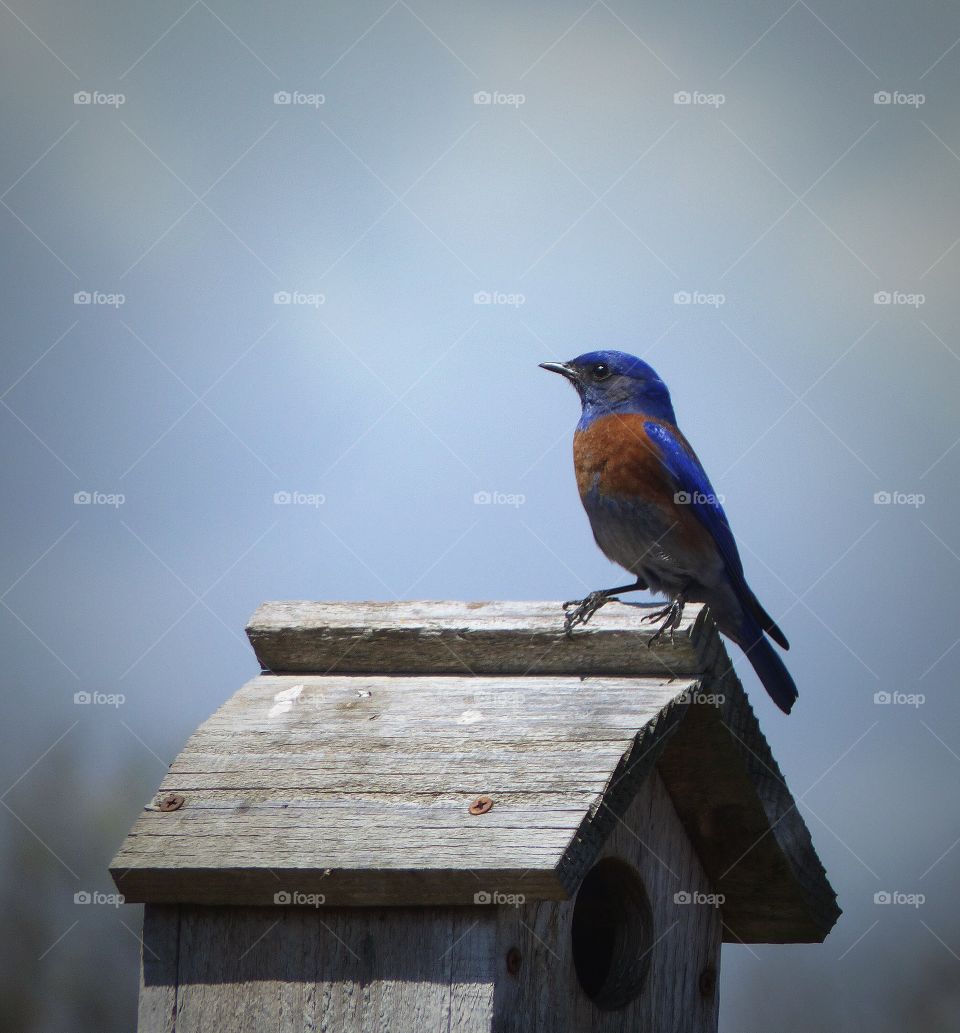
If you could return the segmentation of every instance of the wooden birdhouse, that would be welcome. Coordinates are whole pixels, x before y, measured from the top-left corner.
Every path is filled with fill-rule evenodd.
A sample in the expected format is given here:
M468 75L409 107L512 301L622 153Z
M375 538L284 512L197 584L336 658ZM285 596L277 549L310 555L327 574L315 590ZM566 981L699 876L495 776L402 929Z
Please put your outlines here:
M145 902L139 1033L278 1031L517 1033L717 1030L721 943L821 942L840 913L805 826L706 611L690 605L680 628L651 647L642 607L612 602L567 639L557 603L351 603L264 603L246 629L263 670L193 733L111 864L112 876L128 902Z

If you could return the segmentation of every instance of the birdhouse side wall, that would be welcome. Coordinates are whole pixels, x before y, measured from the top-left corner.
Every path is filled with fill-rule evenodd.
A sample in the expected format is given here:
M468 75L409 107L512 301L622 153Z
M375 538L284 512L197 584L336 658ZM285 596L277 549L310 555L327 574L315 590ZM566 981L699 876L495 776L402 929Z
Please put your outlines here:
M597 864L610 857L626 863L637 873L645 889L652 913L646 974L640 994L624 1007L606 1011L596 1005L580 986L573 955L573 929L576 901L532 903L519 910L514 943L502 945L500 953L512 946L521 960L517 978L497 981L493 1028L498 1033L627 1033L715 1033L718 1027L720 954L722 937L721 904L704 872L656 770L649 775L602 850Z

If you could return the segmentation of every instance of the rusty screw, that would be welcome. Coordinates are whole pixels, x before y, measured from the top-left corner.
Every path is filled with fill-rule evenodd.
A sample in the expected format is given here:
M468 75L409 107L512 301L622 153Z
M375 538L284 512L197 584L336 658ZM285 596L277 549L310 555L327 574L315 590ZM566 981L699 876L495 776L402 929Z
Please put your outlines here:
M481 815L490 811L493 806L493 801L489 796L483 795L476 798L470 805L468 810L471 815Z
M508 951L506 957L506 965L508 973L512 975L517 975L520 969L522 961L522 957L521 953L517 947L511 947Z
M717 974L716 969L712 964L706 966L699 976L699 988L701 995L707 998L712 998L715 992L717 979Z
M185 801L184 796L176 793L168 793L159 799L158 804L159 811L168 812L177 810L181 808Z

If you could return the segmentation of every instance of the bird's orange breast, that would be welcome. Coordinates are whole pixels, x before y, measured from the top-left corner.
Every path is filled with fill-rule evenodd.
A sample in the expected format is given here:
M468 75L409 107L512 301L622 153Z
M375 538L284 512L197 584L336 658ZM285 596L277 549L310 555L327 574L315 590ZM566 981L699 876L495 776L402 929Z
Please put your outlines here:
M708 531L697 517L694 506L681 503L678 497L682 493L673 475L661 459L657 444L649 438L645 428L647 422L662 422L639 414L610 414L596 419L585 429L574 435L574 460L578 489L586 506L588 495L595 489L602 499L656 508L662 513L664 522L660 543L663 548L676 548L706 556L716 552L716 547ZM692 449L676 428L670 427L671 432L693 456Z
M576 433L574 439L574 461L579 493L584 496L595 487L603 495L640 497L655 502L672 498L673 490L670 476L660 459L656 446L650 440L644 426L648 418L638 414L610 414L596 419L585 429Z

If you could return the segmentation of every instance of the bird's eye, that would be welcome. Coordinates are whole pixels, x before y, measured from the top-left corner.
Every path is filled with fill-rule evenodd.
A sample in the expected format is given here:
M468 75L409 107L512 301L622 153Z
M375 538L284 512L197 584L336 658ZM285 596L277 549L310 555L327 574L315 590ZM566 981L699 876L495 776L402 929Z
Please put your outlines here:
M606 379L611 375L611 371L608 365L604 363L596 363L591 369L591 376L594 381L602 381Z

